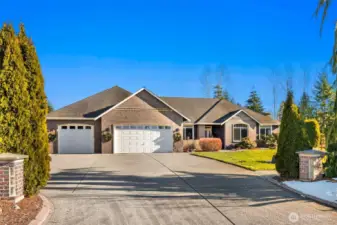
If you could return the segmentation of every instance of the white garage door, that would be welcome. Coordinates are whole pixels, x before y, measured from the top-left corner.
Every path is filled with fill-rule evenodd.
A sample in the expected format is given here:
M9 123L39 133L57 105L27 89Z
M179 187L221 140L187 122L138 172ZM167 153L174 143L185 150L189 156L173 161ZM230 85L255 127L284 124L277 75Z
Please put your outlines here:
M125 125L121 126L115 126L114 133L114 153L149 153L168 152L172 152L173 144L173 135L172 130L170 126L157 126L139 125L135 126L131 125Z
M61 154L90 154L94 153L94 141L93 126L83 125L62 125L58 127L58 152Z

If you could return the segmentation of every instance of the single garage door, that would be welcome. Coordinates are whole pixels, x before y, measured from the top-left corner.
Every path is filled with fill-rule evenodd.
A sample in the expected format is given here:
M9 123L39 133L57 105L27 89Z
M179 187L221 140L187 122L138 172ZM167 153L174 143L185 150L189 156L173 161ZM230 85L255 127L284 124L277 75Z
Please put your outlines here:
M149 153L168 152L172 152L173 146L173 135L172 130L170 126L159 126L155 125L153 126L145 125L125 125L121 126L115 126L114 133L114 153Z
M62 125L58 127L58 152L61 154L90 154L94 153L94 141L93 126L83 125Z

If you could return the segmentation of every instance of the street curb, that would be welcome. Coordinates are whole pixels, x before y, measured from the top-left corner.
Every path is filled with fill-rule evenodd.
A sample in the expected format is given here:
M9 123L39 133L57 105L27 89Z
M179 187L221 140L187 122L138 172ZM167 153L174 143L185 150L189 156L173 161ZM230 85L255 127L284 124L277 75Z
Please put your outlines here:
M34 220L29 223L29 225L41 225L46 224L47 221L51 215L54 210L53 204L44 196L41 194L39 194L39 196L41 199L43 203L42 207L40 211L37 215Z
M301 197L309 199L319 203L326 206L331 207L335 209L337 209L337 203L335 203L319 198L318 197L307 194L304 193L288 186L284 184L279 182L272 178L267 176L260 175L259 177L270 182L271 183L280 187L288 191L292 192L301 196Z

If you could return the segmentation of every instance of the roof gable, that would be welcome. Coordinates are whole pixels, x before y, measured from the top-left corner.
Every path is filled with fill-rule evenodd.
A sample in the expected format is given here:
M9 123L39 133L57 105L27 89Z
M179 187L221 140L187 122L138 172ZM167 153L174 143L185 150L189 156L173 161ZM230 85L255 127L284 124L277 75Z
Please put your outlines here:
M117 86L111 88L103 91L67 106L52 112L47 115L47 119L63 119L67 118L78 119L93 119L95 118L120 102L131 95L131 93L124 89Z

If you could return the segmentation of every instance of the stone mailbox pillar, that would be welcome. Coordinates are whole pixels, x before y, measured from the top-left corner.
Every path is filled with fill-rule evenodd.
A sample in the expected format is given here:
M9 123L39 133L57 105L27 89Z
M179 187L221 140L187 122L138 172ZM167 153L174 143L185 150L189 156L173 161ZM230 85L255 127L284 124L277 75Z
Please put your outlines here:
M307 181L312 181L317 180L322 178L324 173L322 161L323 158L326 154L327 153L322 151L316 150L303 150L305 151L300 151L296 153L299 155L299 176L300 180Z
M24 159L29 157L28 156L8 153L3 153L5 154L0 154L0 199L8 200L12 200L16 203L20 201L24 198L23 192L24 184Z

